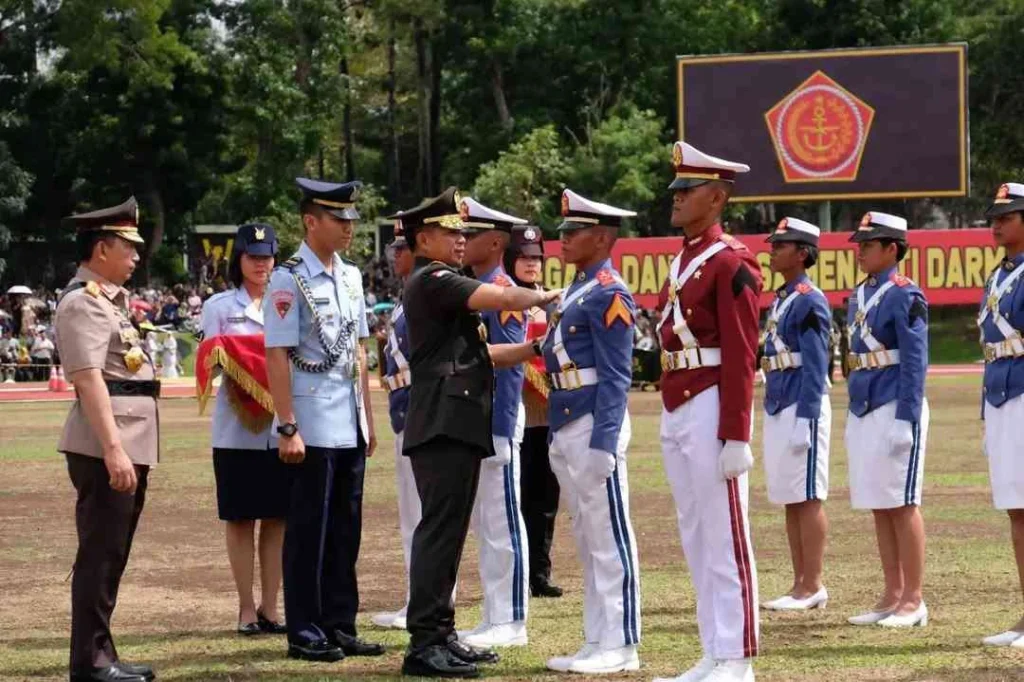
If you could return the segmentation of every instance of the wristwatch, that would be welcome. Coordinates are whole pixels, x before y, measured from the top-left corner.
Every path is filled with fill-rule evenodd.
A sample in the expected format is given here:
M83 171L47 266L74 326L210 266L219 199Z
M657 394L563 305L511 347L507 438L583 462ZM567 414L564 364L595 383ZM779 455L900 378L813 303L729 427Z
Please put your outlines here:
M293 436L298 432L296 423L292 422L293 423L288 423L282 424L277 427L277 434L287 437L291 437Z
M532 346L534 354L538 357L542 357L543 353L541 339L537 338L532 341Z

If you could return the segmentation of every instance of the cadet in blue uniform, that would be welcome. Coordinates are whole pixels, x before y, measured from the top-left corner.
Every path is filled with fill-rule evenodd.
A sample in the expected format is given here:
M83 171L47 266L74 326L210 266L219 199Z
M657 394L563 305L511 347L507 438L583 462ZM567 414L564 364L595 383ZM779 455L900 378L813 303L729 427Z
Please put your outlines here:
M217 396L212 425L213 464L216 482L219 518L225 522L228 557L239 598L238 628L239 634L283 633L277 603L281 580L282 547L288 504L290 468L279 460L277 449L277 436L270 424L242 420L232 407L230 395L233 388L225 376ZM272 226L254 223L239 226L227 272L234 288L211 297L202 305L201 328L205 338L225 335L263 335L263 301L279 244ZM261 606L256 608L253 591L256 520L260 522L258 548L260 564Z
M494 369L513 366L539 354L539 343L486 345L486 332L476 311L523 310L550 302L558 295L489 284L459 274L466 243L460 211L461 200L453 187L401 215L416 261L403 293L411 349L410 364L412 383L403 452L410 460L422 506L422 517L413 537L408 618L410 645L402 666L403 675L438 677L478 677L476 663L497 661L494 651L476 649L459 641L454 630L454 608L451 597L471 516L482 460L495 455L492 427Z
M296 182L304 194L300 207L306 236L297 253L273 273L264 303L268 376L278 420L279 451L282 461L296 465L284 545L284 583L290 657L334 662L348 655L378 655L385 652L382 646L361 641L356 637L355 618L358 608L356 565L360 543L362 500L365 458L372 455L376 444L369 400L365 353L359 341L369 335L359 268L335 254L349 248L358 216L354 205L361 183L336 184L299 178Z
M772 503L785 505L787 533L794 571L793 587L788 594L763 605L769 610L804 610L824 606L829 598L821 579L828 521L821 502L827 498L831 409L827 379L831 310L823 293L813 285L805 271L817 261L820 229L811 223L795 218L783 218L767 241L771 243L771 267L784 277L785 283L777 292L767 320L764 336L764 354L761 365L766 377L763 439L768 498Z
M459 634L460 639L467 644L478 647L524 646L528 641L526 626L528 593L528 549L520 503L520 451L524 432L525 414L522 402L524 367L516 366L496 370L492 419L492 434L495 456L483 460L473 512L472 526L477 536L479 551L479 568L483 597L480 624L471 631ZM467 239L464 261L479 281L505 288L514 286L501 264L510 239L513 225L526 224L525 220L491 209L470 198L463 198L460 213L466 229ZM520 311L487 311L482 314L489 344L523 344L526 339L524 313Z
M1007 511L1010 518L1014 552L1021 586L1024 591L1024 464L1021 460L1021 425L1024 421L1024 289L1024 184L1008 183L1001 186L987 214L991 219L995 243L1005 249L1005 258L988 280L978 319L986 361L984 380L984 451L988 458L994 507ZM1009 630L984 639L985 645L1024 648L1024 617Z
M411 355L406 318L403 305L400 301L397 307L392 311L384 354L385 374L383 382L388 395L390 421L395 437L395 469L400 531L405 567L407 588L405 604L397 612L386 612L375 614L371 620L376 626L405 630L407 621L406 616L408 605L408 579L410 566L412 537L421 516L421 506L409 459L402 455L406 415L408 411L411 380L409 361ZM395 274L404 281L412 271L413 257L405 237L400 213L394 216L394 239L388 249Z
M578 273L552 317L543 347L546 366L552 385L549 401L551 440L550 463L568 500L578 554L584 571L584 646L573 656L552 658L547 665L551 670L591 674L605 674L639 669L640 614L639 561L630 519L626 453L632 433L626 404L631 380L635 304L630 293L611 263L610 254L623 218L636 214L585 198L567 189L562 196L563 223L560 227L563 260L576 266Z
M858 286L851 297L848 312L850 351L846 359L849 370L849 410L845 438L849 461L849 484L853 509L872 509L885 583L884 592L872 610L849 619L852 624L903 627L927 624L928 611L921 594L925 559L925 533L920 509L929 414L924 392L928 361L928 305L919 287L896 270L907 251L907 221L902 217L876 212L866 213L850 240L859 244L858 264L869 277Z

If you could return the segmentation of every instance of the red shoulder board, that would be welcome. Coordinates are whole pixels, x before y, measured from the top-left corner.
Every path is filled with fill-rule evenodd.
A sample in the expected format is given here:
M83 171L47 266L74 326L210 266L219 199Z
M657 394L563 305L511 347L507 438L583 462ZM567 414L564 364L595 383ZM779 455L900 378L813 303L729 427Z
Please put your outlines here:
M728 246L734 250L745 250L747 247L740 241L731 235L726 233L724 233L718 238Z
M900 287L904 287L908 285L913 283L911 279L901 274L897 273L893 273L890 279L896 286Z
M616 281L614 276L611 271L607 269L603 269L597 273L596 278L601 285L606 287L611 285Z
M796 290L798 292L801 294L806 294L812 291L813 287L809 284L804 282L797 285Z
M503 287L511 287L512 283L506 276L502 274L497 274L493 280L493 284Z

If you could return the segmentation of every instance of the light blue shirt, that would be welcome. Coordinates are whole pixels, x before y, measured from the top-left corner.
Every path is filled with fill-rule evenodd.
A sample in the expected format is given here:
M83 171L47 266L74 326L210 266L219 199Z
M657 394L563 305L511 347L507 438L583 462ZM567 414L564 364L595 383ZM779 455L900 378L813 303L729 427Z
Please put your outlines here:
M252 300L244 287L223 292L210 298L202 306L201 323L204 339L222 335L250 335L263 333L263 311ZM270 424L261 432L253 433L242 424L231 407L222 379L222 385L217 394L212 424L212 447L219 448L265 450L277 447L277 437Z
M324 373L309 373L292 365L291 382L294 412L299 432L306 446L329 448L352 448L357 446L362 421L356 362L358 358L358 341L369 336L360 271L355 265L334 255L330 274L315 254L303 241L296 255L301 261L291 270L284 266L274 269L263 304L266 347L294 348L303 359L314 362L325 361L326 356L314 324L310 307L293 278L293 272L305 280L322 321L327 343L333 345L347 325L353 327L350 341L335 365Z

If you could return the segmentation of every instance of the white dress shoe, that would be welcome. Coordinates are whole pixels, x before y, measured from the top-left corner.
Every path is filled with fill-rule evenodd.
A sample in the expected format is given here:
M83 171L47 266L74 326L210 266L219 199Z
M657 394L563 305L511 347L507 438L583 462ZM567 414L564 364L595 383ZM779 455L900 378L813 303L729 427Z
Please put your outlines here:
M672 678L655 678L652 682L702 682L712 671L716 667L716 662L708 656L704 656L698 663L679 676Z
M755 679L752 665L750 659L738 659L734 660L720 660L716 662L715 666L712 670L706 677L702 678L700 682L754 682Z
M383 612L375 614L371 619L372 623L378 627L392 629L406 629L406 614L405 609L395 612Z
M575 659L569 666L569 672L584 674L611 674L626 671L634 671L639 669L639 661L636 645L630 645L613 649L599 649L588 656Z
M459 640L465 640L466 637L470 637L486 631L491 627L489 622L483 621L474 628L470 630L457 630L456 634Z
M892 614L878 622L879 626L891 628L902 628L919 626L923 627L927 626L929 616L928 609L923 601L913 613L905 615Z
M804 599L798 599L791 596L784 597L771 603L774 605L772 610L785 611L798 611L814 609L823 609L827 606L828 598L828 592L823 586L818 592Z
M1002 633L984 638L981 643L986 646L1001 647L1011 646L1018 640L1024 637L1024 632L1020 632L1012 630L1009 630ZM1024 642L1021 643L1020 647L1024 647Z
M850 624L859 626L874 625L885 619L893 613L892 609L885 611L871 611L848 618Z
M510 623L491 625L486 628L459 638L463 642L471 646L484 649L498 647L526 646L528 639L525 622L518 621Z
M597 642L589 642L584 644L580 650L571 656L555 657L548 660L546 664L548 669L558 672L568 672L571 665L576 659L589 657L600 648Z
M1010 645L1011 648L1015 648L1024 649L1024 636L1022 636L1012 642Z

